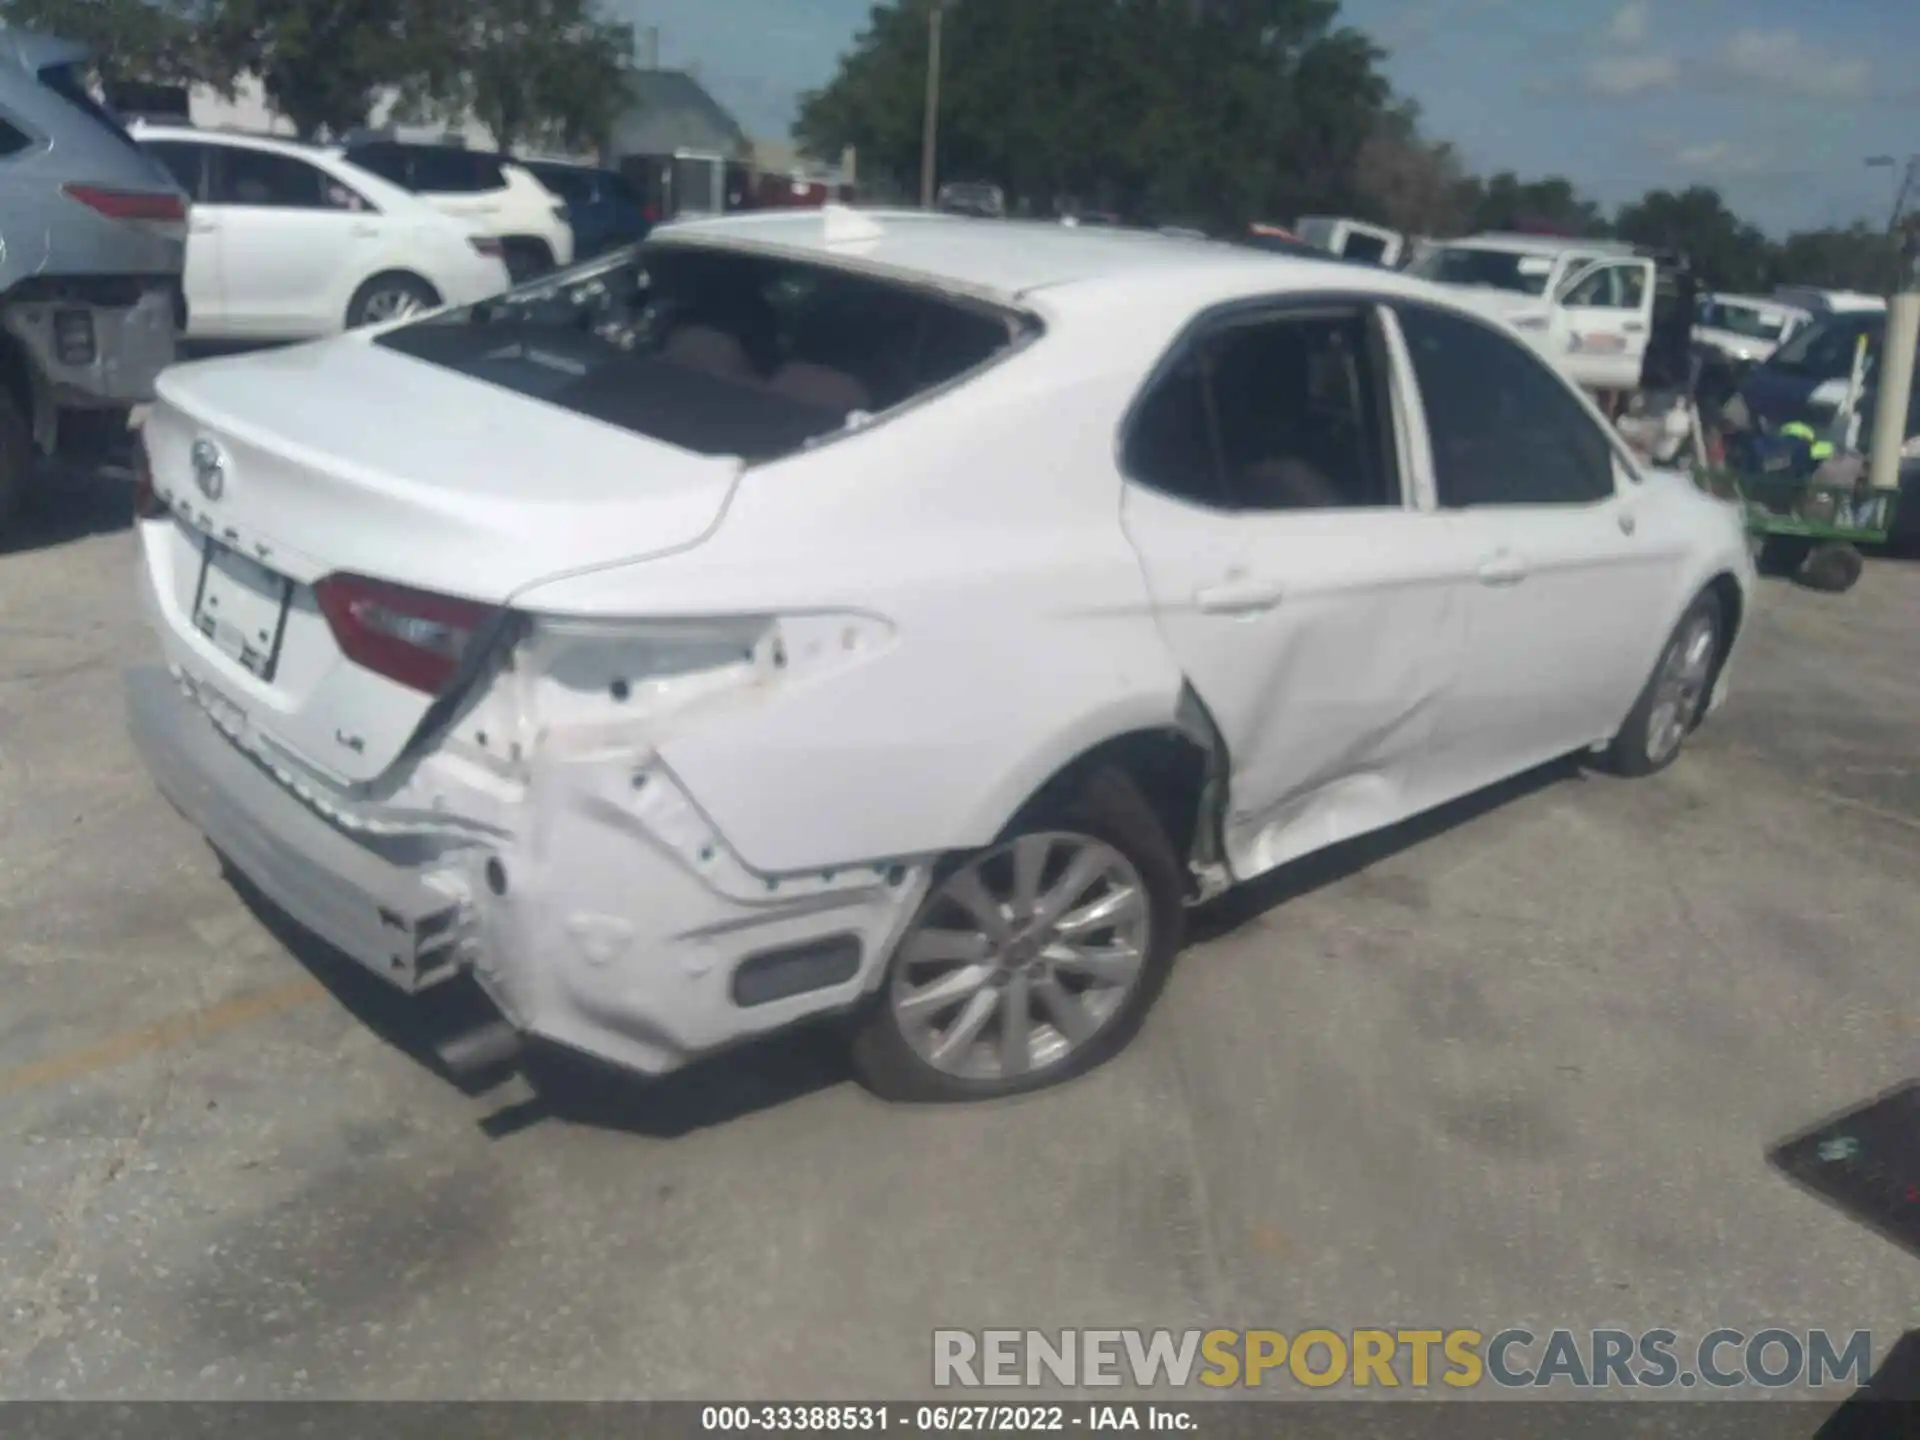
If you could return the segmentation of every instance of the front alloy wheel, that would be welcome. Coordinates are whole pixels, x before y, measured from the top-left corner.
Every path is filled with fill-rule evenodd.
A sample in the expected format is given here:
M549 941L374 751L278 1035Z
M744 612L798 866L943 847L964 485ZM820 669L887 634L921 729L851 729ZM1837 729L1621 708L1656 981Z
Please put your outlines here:
M1716 629L1712 615L1697 610L1688 617L1663 658L1648 719L1646 752L1649 762L1656 768L1671 759L1700 717L1711 683L1717 643Z

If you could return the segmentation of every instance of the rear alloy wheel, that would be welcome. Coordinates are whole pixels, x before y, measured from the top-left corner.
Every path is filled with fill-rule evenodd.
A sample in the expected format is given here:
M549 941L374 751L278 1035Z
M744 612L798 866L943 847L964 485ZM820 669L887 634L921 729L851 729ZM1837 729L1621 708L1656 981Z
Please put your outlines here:
M1709 700L1721 652L1722 613L1719 599L1709 591L1696 598L1672 633L1653 674L1608 751L1609 766L1619 774L1633 776L1650 774L1671 764L1700 719Z
M1097 1065L1124 1046L1151 1005L1179 943L1183 902L1177 867L1158 822L1134 786L1116 771L1097 775L1074 802L990 847L963 857L941 873L895 951L887 979L854 1044L856 1065L870 1088L888 1098L912 1100L979 1099L1042 1088Z
M365 283L350 301L346 321L348 329L397 321L436 307L441 303L438 295L425 281L407 274L391 273L377 276Z

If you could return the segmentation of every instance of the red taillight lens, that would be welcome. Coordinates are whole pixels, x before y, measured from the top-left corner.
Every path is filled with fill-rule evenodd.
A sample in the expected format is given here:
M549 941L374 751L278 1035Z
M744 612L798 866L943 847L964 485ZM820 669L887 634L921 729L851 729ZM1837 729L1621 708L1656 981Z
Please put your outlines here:
M504 258L504 246L500 239L493 237L470 237L470 245L480 255L491 258Z
M356 664L417 691L437 695L454 676L476 630L490 613L488 606L349 574L334 574L314 585L316 601L343 653Z
M143 436L135 435L132 451L133 491L133 513L136 520L152 520L160 518L168 512L168 507L155 490L150 459Z
M182 223L187 217L186 201L177 194L126 191L73 184L61 187L67 197L112 220Z

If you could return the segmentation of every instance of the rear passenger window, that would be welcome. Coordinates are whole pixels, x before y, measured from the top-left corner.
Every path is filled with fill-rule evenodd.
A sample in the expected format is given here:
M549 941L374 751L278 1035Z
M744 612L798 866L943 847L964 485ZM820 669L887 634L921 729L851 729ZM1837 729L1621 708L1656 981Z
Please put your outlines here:
M414 150L412 170L413 185L417 190L434 193L479 193L503 188L506 183L498 162L491 157L450 146L421 146Z
M1130 427L1123 461L1133 478L1179 497L1250 512L1392 507L1401 503L1382 382L1366 317L1356 310L1331 314L1282 316L1230 322L1192 346L1142 399Z
M407 152L398 145L379 143L351 148L345 156L350 162L390 182L411 190L413 185Z
M1227 505L1216 435L1209 408L1201 352L1196 348L1179 357L1140 401L1132 417L1123 451L1123 466L1130 477L1168 495L1215 508Z
M217 156L210 203L257 208L315 209L330 208L326 192L327 177L314 166L288 155L238 147L222 147Z
M1540 359L1520 343L1472 320L1415 305L1397 311L1422 395L1440 505L1447 507L1502 505L1590 504L1614 495L1613 449L1599 426Z
M163 164L175 181L190 199L197 201L202 197L202 172L205 147L193 143L155 140L142 142L142 148Z

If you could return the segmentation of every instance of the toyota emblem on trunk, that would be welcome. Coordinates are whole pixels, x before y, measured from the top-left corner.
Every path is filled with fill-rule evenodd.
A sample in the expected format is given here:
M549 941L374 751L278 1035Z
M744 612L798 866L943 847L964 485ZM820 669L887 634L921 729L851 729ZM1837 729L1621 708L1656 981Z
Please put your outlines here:
M217 500L224 490L225 476L224 460L219 447L210 440L200 439L193 444L190 457L193 474L197 487L208 500Z

